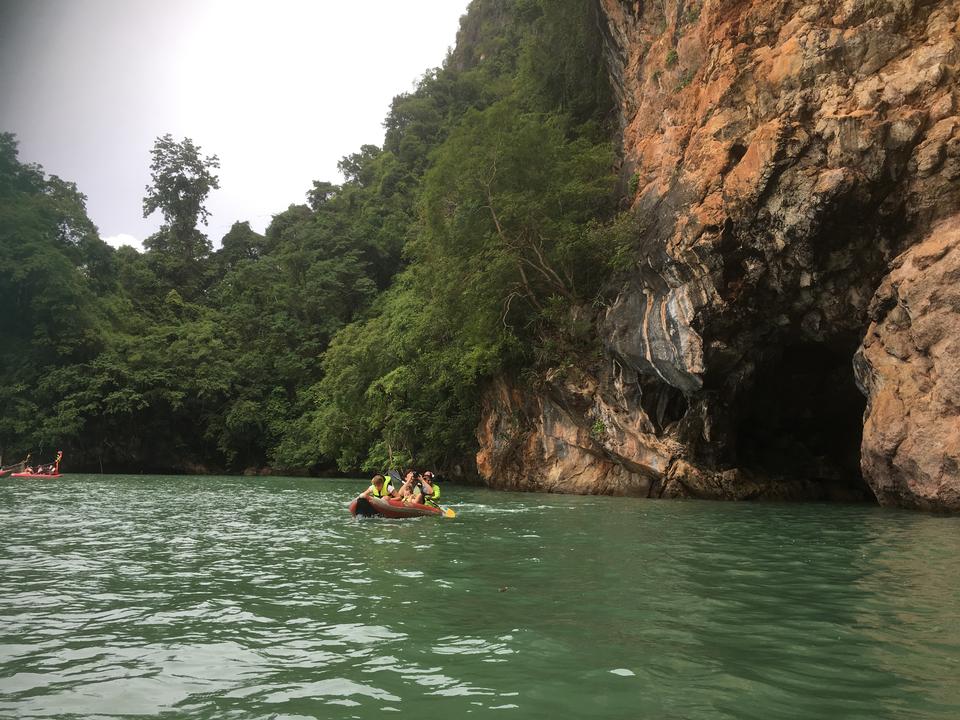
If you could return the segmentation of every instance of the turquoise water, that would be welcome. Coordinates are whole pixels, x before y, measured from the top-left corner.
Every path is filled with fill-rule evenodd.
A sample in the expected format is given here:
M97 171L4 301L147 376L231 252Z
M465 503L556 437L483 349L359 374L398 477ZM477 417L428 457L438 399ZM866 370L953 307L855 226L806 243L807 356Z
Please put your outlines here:
M405 717L606 718L960 718L960 519L843 505L726 504L502 493L445 486L444 496L458 512L457 519L352 520L345 505L365 483L338 480L138 477L66 475L54 481L0 480L0 716L23 718L189 717L194 718L381 718L398 711Z

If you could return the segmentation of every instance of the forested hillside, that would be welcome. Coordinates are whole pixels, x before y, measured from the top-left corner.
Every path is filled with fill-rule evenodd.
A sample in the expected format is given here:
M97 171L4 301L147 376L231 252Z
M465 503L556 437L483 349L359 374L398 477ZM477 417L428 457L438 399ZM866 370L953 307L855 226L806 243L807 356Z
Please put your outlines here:
M592 351L588 317L617 252L613 106L602 58L595 6L575 0L475 0L462 21L457 46L440 68L425 73L414 92L396 96L386 120L384 146L365 145L341 160L342 185L318 179L300 203L275 216L262 236L238 220L216 248L203 231L206 197L217 185L218 160L186 138L158 137L143 212L163 215L162 230L145 241L146 252L107 247L85 213L82 190L18 159L16 138L5 133L0 144L0 446L7 460L65 449L70 469L234 471L267 466L286 471L354 471L407 462L468 469L474 452L480 388L504 368L535 377L537 370Z

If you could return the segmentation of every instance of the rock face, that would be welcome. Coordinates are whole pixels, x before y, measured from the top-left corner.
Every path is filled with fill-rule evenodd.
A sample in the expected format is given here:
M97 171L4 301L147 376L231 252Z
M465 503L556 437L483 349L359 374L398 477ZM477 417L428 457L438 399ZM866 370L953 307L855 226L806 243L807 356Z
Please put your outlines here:
M853 378L852 359L871 319L871 300L893 261L960 206L960 122L956 74L960 57L960 0L936 3L907 0L832 0L816 3L753 0L649 3L602 0L609 66L621 113L624 177L636 191L636 263L617 286L597 323L606 359L601 366L580 368L574 380L549 377L536 389L501 380L488 394L480 436L479 469L492 486L563 491L719 497L849 497L869 491L861 478L859 450L865 402ZM875 479L865 442L863 470L871 489L889 481ZM891 493L883 501L911 503L904 494ZM957 474L956 464L943 463L943 475Z
M863 437L862 463L864 475L881 504L902 505L924 509L960 510L960 314L960 214L935 227L928 238L899 257L871 303L871 324L856 359L857 378L868 398Z
M688 449L673 432L657 433L657 427L640 405L641 392L610 377L597 378L579 370L570 370L568 376L547 378L540 393L519 389L516 384L500 378L487 393L479 435L482 443L477 459L478 471L491 484L502 489L665 498L691 497L717 499L854 499L858 496L848 488L837 488L807 479L766 478L737 468L713 471L688 462Z
M478 468L484 477L501 479L500 485L509 489L647 496L658 494L659 486L679 448L673 442L656 437L642 412L625 410L624 397L608 398L595 378L574 370L568 378L551 377L541 393L524 392L502 379L487 393L482 436L493 440L478 453ZM532 464L540 470L535 474L528 472Z

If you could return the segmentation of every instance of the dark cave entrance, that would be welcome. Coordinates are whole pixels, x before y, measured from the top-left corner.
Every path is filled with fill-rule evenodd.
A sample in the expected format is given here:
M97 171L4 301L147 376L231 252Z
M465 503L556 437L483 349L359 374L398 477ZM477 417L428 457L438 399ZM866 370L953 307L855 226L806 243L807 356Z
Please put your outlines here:
M866 401L855 384L852 366L855 343L843 343L833 347L822 343L801 343L779 347L767 352L757 366L750 387L742 391L738 404L736 447L738 464L773 477L810 480L824 483L825 495L868 494L860 470L860 445L862 434L862 419Z

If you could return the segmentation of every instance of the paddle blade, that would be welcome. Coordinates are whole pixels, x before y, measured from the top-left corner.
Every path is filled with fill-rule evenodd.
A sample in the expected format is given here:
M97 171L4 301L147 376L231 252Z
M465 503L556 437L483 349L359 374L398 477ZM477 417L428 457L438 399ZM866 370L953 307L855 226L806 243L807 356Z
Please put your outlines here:
M443 516L447 518L454 518L457 516L456 515L455 511L451 508L444 508L443 511Z

